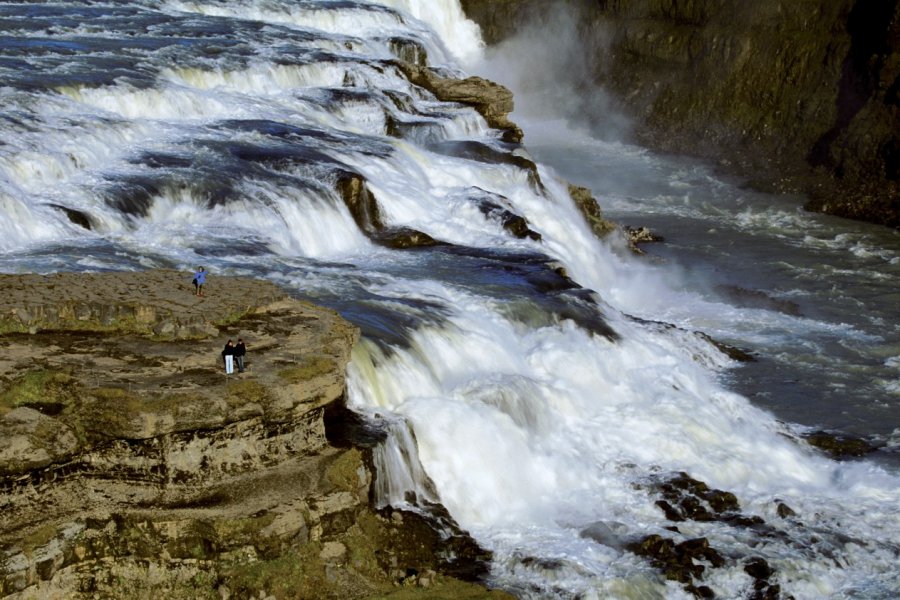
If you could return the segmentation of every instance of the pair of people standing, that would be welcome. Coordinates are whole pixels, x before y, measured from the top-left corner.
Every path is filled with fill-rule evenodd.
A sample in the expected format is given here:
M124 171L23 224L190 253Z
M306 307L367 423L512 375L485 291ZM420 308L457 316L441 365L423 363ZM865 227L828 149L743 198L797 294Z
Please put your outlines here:
M222 352L222 356L225 364L225 370L226 374L233 374L235 363L240 373L243 373L245 369L244 360L246 353L246 346L242 339L238 338L236 346L229 338Z

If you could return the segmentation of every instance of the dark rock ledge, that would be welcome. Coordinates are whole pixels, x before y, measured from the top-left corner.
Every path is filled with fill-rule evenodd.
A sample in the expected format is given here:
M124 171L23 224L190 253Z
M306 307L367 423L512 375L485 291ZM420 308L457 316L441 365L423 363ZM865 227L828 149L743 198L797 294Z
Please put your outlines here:
M437 509L432 517L371 508L372 472L370 450L333 434L354 417L343 406L344 372L359 332L332 311L293 299L273 284L247 278L211 277L205 298L192 295L189 273L158 270L139 273L0 275L0 426L0 596L12 598L367 598L372 597L509 598L478 583L490 556ZM226 378L218 355L226 339L241 336L249 343L248 372Z

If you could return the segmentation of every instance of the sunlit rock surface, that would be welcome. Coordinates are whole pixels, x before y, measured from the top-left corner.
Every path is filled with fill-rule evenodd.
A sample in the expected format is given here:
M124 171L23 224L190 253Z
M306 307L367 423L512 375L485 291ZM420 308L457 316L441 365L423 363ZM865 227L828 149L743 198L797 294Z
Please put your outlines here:
M372 510L369 503L372 474L368 447L357 447L338 432L346 412L344 371L359 331L334 312L292 298L274 284L247 278L209 276L204 297L194 296L190 273L159 270L136 273L0 275L6 293L0 299L0 373L0 595L16 598L164 597L169 598L273 597L369 597L390 592L399 584L416 591L492 598L505 596L459 579L479 579L490 556L446 518L439 524L423 516ZM220 354L226 340L240 337L248 343L247 371L226 376Z

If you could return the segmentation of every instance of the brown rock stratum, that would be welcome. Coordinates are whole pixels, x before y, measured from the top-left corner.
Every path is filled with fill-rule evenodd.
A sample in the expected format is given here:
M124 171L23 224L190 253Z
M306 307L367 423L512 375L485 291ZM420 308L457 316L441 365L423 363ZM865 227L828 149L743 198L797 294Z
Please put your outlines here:
M272 283L247 278L210 276L204 297L194 296L190 272L158 270L133 273L0 275L0 430L0 596L14 598L221 598L225 597L324 598L387 597L400 592L427 597L501 597L505 595L449 576L455 574L476 580L488 555L444 516L442 525L453 533L440 537L433 520L409 513L374 510L370 505L371 451L328 433L325 423L354 417L344 407L345 369L359 331L334 312L294 298ZM247 372L225 375L220 354L226 340L240 337L248 344Z

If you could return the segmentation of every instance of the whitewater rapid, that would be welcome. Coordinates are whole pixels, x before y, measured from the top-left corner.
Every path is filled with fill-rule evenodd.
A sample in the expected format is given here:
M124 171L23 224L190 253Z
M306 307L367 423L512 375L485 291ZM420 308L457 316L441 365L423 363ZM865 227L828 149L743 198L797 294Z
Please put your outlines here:
M525 598L682 598L691 594L625 546L652 533L680 539L704 537L729 559L702 580L720 597L746 597L754 583L743 567L751 556L768 560L783 591L795 598L894 598L900 589L897 571L900 504L898 475L871 461L833 462L805 445L794 426L724 385L738 366L701 333L751 342L760 322L790 335L833 330L864 343L869 335L821 316L801 319L762 307L749 309L694 289L686 273L631 254L621 236L598 240L577 210L557 169L541 162L536 166L541 185L513 159L531 158L527 147L509 147L473 108L442 101L406 80L394 63L398 47L414 45L442 75L463 76L483 58L483 43L456 1L388 3L268 0L193 2L150 0L130 3L4 3L0 63L0 271L92 271L206 265L210 273L261 276L338 310L364 332L348 370L348 401L353 409L389 425L394 434L377 453L379 503L417 510L436 500L494 556L489 582ZM764 520L768 533L718 520L679 522L674 533L652 490L654 483L680 472L736 495L742 514ZM624 173L643 182L616 196L617 181L591 180L593 193L623 215L643 201L648 212L691 213L695 202L651 203L664 161L631 146L588 141L567 151L618 161ZM360 230L335 186L347 172L363 177L387 225L416 229L448 245L402 251L381 246ZM484 202L525 218L540 239L513 237ZM458 156L450 142L477 142L510 160L487 163ZM750 208L736 215L745 228L769 218ZM734 190L711 176L694 189ZM797 512L796 520L778 515L779 503ZM389 123L401 123L403 135L389 135Z

